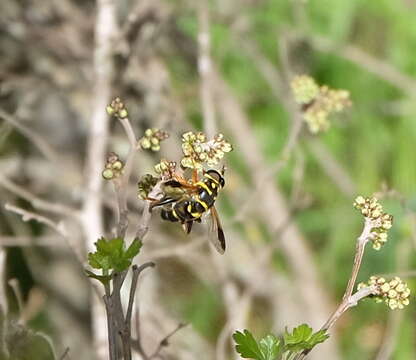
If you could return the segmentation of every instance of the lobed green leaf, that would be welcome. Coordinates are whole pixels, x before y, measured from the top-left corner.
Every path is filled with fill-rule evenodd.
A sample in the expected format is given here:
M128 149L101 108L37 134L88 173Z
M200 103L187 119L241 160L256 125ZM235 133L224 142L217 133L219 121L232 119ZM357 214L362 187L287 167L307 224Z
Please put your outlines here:
M244 333L237 331L233 334L233 338L236 343L236 351L242 356L240 357L258 360L265 360L259 346L257 342L253 336L248 330L244 330Z
M319 343L324 342L329 336L325 330L321 330L313 334L313 329L306 324L303 324L293 329L292 333L290 333L286 330L283 336L285 347L287 350L294 351L301 351L307 349L307 350L311 349Z
M268 335L260 340L259 344L248 330L244 330L244 333L237 331L233 334L233 338L236 343L236 350L243 358L247 358L257 360L275 360L280 352L280 341L273 335Z
M97 269L101 269L104 271L113 270L119 272L126 270L131 264L133 259L140 251L142 244L140 240L136 239L135 238L126 251L124 244L124 240L121 238L115 238L108 240L102 237L95 242L96 252L88 254L88 261L90 266Z

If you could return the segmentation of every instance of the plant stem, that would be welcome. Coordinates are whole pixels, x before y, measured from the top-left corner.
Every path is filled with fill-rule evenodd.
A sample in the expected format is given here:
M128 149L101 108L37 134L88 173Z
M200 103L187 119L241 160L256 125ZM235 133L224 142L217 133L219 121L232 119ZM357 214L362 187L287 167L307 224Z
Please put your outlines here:
M373 221L369 218L366 217L363 230L359 237L357 238L355 255L351 275L349 280L341 303L321 328L320 330L328 331L342 315L345 312L350 308L357 305L358 301L372 294L376 294L376 289L372 286L363 288L359 290L354 294L352 294L353 292L364 254L365 247L371 236L371 232L374 226ZM308 349L299 354L294 358L297 360L303 360L312 349Z
M366 245L370 238L373 225L372 220L368 218L365 218L365 222L363 230L361 234L358 238L356 244L356 249L353 266L352 271L343 299L350 297L353 291L358 274L361 264L365 248Z
M113 305L111 294L111 288L108 282L105 286L105 294L103 297L104 302L107 316L108 340L109 346L109 352L110 360L117 360L117 354L118 356L117 350L116 333L114 330ZM103 270L103 275L106 276L108 275L108 270Z

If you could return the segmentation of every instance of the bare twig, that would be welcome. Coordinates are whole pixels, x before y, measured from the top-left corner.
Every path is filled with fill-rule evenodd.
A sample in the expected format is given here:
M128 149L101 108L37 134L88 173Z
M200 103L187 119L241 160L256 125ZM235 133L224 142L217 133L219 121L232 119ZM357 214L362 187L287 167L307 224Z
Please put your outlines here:
M300 117L296 116L292 124L290 132L287 141L284 146L279 156L277 161L269 167L265 169L263 173L259 175L258 179L257 179L255 188L251 191L249 196L247 200L240 206L238 213L232 221L242 221L247 216L247 212L252 208L253 201L259 196L259 192L263 189L266 182L270 181L270 178L277 175L284 167L288 162L292 153L296 146L302 130L303 121Z
M9 309L7 297L6 286L6 253L5 249L1 246L0 247L0 282L1 280L0 287L0 317L2 312L7 315ZM2 345L2 341L1 330L0 328L0 346Z
M370 218L365 218L364 228L361 234L358 238L356 244L356 248L353 266L351 275L343 298L346 299L350 297L353 291L358 274L361 264L364 252L365 247L367 243L370 239L371 231L374 226L373 222Z
M364 287L353 294L353 291L361 264L366 244L371 239L371 232L374 226L374 223L372 219L366 217L365 220L363 230L361 234L357 239L353 266L351 275L348 282L342 301L338 307L321 328L321 330L329 330L342 315L345 312L350 308L357 305L358 301L372 294L376 296L376 287L374 286ZM305 350L294 359L300 360L304 358L312 349Z
M40 223L44 224L48 226L57 232L57 233L66 238L67 237L67 233L63 223L56 223L50 219L42 215L32 212L26 210L22 208L6 203L4 208L7 210L15 213L22 216L22 220L26 222L27 221L34 220Z
M115 69L114 58L115 41L119 38L119 29L116 17L116 0L96 0L97 9L95 27L94 72L95 77L94 82L95 86L92 106L92 112L87 147L87 157L85 170L86 190L82 212L83 228L86 239L87 250L93 250L94 243L98 237L103 235L102 199L100 195L102 190L102 179L101 175L102 165L105 156L108 137L109 119L105 111L106 106L109 102ZM108 359L108 352L104 345L107 339L106 326L106 317L100 303L93 300L92 304L94 341L98 360ZM115 352L110 350L110 354Z
M391 273L377 274L376 276L386 277L397 276L403 278L407 278L416 277L416 270L410 270L406 271L401 271L393 273Z
M392 357L399 334L400 329L400 325L403 319L403 315L404 315L402 311L398 312L392 311L389 315L385 333L376 357L375 356L375 360L388 360L392 358ZM411 251L412 243L411 238L409 238L400 243L397 251L395 256L398 270L408 267L409 261L413 255ZM405 203L403 205L405 211L412 213L410 209L409 210ZM395 273L394 276L402 277L399 273ZM412 234L411 236L412 237L416 234ZM388 277L393 277L391 276L385 276Z
M359 301L371 295L377 295L377 288L373 285L371 286L362 288L352 295L343 299L341 303L327 321L321 328L320 330L329 330L340 317L349 309L357 305ZM298 360L304 359L311 350L312 349L306 350L296 356L295 359Z
M114 184L118 202L119 217L118 221L117 230L117 236L124 238L126 234L128 226L128 218L127 195L128 186L134 162L135 155L137 150L137 140L128 118L120 118L119 120L124 128L130 144L129 151L126 160L121 179L114 179Z
M64 352L60 357L59 360L64 360L69 354L70 349L71 348L67 347Z
M59 247L62 246L62 242L56 241L56 236L0 236L0 246L6 247L9 246L20 246L18 247L27 246L34 246L32 245L41 246L55 246Z
M136 351L140 354L143 359L144 360L149 360L149 358L145 350L144 349L142 344L140 320L140 312L138 304L136 302L135 317L135 327L137 339L133 340L132 339L132 344Z
M78 216L77 210L61 204L55 203L50 202L42 199L31 193L24 188L14 183L4 176L0 174L0 185L8 190L14 194L30 202L32 206L40 210L67 216L75 217Z
M310 250L305 244L304 240L298 229L294 224L290 222L281 235L281 247L291 266L299 283L307 283L311 286L306 290L303 286L298 289L303 294L302 298L305 302L309 321L316 323L322 322L326 317L329 302L318 276ZM231 91L218 72L215 72L215 82L216 100L223 119L227 119L226 125L233 134L239 149L246 160L253 174L265 173L269 167L260 152L247 118ZM269 230L273 231L289 218L286 202L282 195L272 182L266 182L262 190L259 194L258 203L262 205L258 208L260 216L264 219ZM274 214L279 214L278 218Z
M159 343L153 354L149 356L149 360L153 359L159 356L160 353L163 348L164 347L168 346L168 342L170 338L180 330L188 325L189 324L184 323L180 323L177 327L163 338Z
M342 192L344 194L350 197L356 193L356 187L350 175L334 157L320 140L314 137L310 137L306 143L309 149L319 163L323 170L327 175Z
M24 308L24 304L22 292L20 287L19 282L16 278L15 278L8 280L8 283L12 289L17 301L19 313L19 321L21 321L23 320L21 316L21 315L23 312Z
M152 213L150 211L150 203L149 201L145 201L145 205L143 209L142 215L138 225L137 224L136 237L138 239L143 240L149 229L149 225L151 218ZM161 190L161 181L154 186L152 190L149 194L149 197L154 198L158 198L156 197L160 196Z
M392 65L386 62L372 56L363 50L353 45L339 45L339 43L333 43L330 39L320 36L314 35L308 37L314 48L320 51L332 53L336 55L344 58L356 64L369 72L374 74L397 88L410 95L415 96L416 94L416 81L410 76L402 72Z
M114 319L114 308L111 296L109 295L110 289L107 284L105 287L105 294L103 297L104 302L107 316L107 334L110 360L117 360L117 351L116 334L115 327L116 325Z
M147 268L156 266L154 265L156 264L152 262L148 262L138 266L138 268L135 264L132 269L133 273L133 276L131 284L129 299L126 315L125 321L128 325L129 327L131 322L132 316L132 312L135 294L137 286L137 283L140 273Z
M211 74L212 70L212 62L210 56L210 33L209 12L209 8L207 0L200 0L198 3L198 22L199 26L198 41L199 48L198 59L198 68L201 80L200 83L200 96L203 115L204 133L210 138L214 136L217 131L216 126L214 101L212 93L212 78Z
M33 143L47 159L55 162L57 159L57 154L47 142L38 134L32 129L24 125L20 122L12 115L1 109L0 110L0 117L15 127L16 129Z

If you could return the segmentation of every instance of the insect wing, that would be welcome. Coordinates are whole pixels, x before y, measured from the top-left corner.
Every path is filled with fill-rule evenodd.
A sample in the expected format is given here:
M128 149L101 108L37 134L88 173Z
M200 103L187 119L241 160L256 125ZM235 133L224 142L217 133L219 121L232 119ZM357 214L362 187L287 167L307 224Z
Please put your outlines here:
M224 234L219 218L218 214L214 206L210 207L210 212L209 216L210 220L209 229L209 239L216 249L220 254L224 254L226 247L225 238Z

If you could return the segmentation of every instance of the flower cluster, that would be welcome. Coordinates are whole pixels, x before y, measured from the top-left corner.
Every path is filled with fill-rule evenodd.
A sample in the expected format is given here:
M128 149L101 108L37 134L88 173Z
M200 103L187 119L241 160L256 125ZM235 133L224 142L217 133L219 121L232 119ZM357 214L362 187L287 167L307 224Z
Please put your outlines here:
M302 105L303 117L312 133L316 133L328 130L330 126L330 123L327 117L333 113L341 112L344 108L351 105L351 103L348 90L338 90L332 89L325 85L321 86L318 86L313 78L305 75L295 76L291 84L292 89L296 102Z
M388 281L383 277L371 276L368 283L360 283L358 286L358 290L362 288L371 286L375 286L377 295L374 295L375 300L378 302L385 302L391 310L398 309L402 309L409 304L410 289L408 287L406 283L402 281L399 277L394 277L392 280Z
M167 178L168 179L172 177L172 176L175 172L177 164L173 161L169 161L165 159L162 159L159 163L154 166L154 171L158 174L163 178Z
M107 113L112 116L114 116L120 119L124 119L128 116L128 112L124 104L119 97L116 97L106 108Z
M200 170L203 168L203 164L205 163L210 167L218 164L223 157L225 153L230 152L232 148L231 144L227 142L222 134L218 134L211 140L207 141L205 134L201 132L195 133L191 132L183 133L182 140L182 149L184 156L181 161L182 167Z
M107 159L104 170L103 169L102 175L105 180L112 180L119 177L122 173L123 172L124 164L119 158L118 155L113 152L112 152L108 155Z
M147 150L149 149L156 152L160 150L160 142L164 140L169 137L168 133L156 128L151 128L153 129L147 129L145 132L143 137L139 140L139 144L142 149Z
M139 181L138 184L138 197L141 199L147 199L148 195L157 183L159 179L150 174L145 174L147 175L142 176Z
M372 220L373 226L371 233L371 240L373 244L373 248L378 251L384 243L386 243L388 237L387 232L392 226L393 216L384 212L382 206L375 197L368 197L358 196L353 204L356 209L360 210L361 214L366 218Z
M293 94L297 103L302 104L308 104L318 96L319 92L319 87L313 78L309 76L305 75L300 75L294 77L291 83Z

